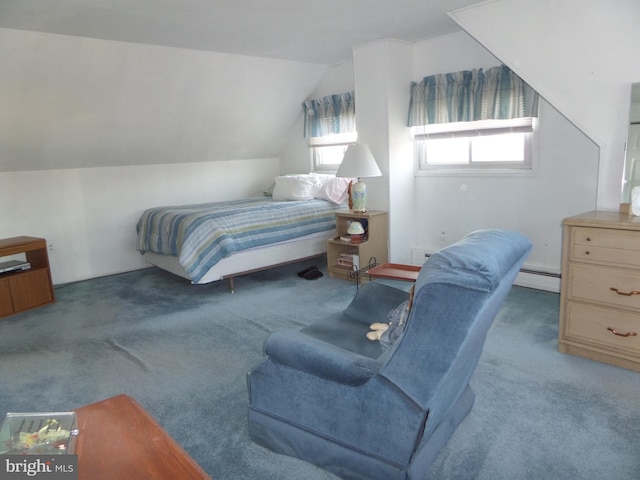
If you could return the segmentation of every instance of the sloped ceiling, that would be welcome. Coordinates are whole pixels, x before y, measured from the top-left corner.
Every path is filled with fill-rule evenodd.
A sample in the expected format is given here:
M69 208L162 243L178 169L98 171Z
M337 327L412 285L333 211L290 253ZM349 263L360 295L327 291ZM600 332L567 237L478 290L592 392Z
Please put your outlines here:
M301 115L301 103L314 92L330 65L351 60L353 47L384 38L414 42L461 30L445 13L478 0L325 0L321 2L283 0L0 0L0 171L12 171L210 161L278 157L293 135L302 135L294 128Z
M292 0L5 0L0 0L0 27L146 44L176 47L325 64L334 64L351 59L351 47L386 38L414 42L458 31L459 27L447 17L446 12L461 7L478 3L478 0L327 0L320 1Z
M0 171L14 171L182 163L278 157L293 126L302 113L301 104L322 78L327 67L323 65L131 43L0 28ZM302 127L294 134L302 136Z

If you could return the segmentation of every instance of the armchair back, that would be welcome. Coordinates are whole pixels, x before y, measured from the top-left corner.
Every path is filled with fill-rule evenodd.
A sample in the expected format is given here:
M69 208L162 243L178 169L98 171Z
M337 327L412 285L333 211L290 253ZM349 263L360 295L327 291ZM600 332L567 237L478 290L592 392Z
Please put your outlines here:
M421 270L415 286L413 305L404 334L389 353L380 373L401 389L423 408L431 411L423 437L427 437L447 413L448 406L455 404L465 391L481 356L487 333L531 247L530 241L519 233L500 230L484 230L471 233L459 242L432 255Z

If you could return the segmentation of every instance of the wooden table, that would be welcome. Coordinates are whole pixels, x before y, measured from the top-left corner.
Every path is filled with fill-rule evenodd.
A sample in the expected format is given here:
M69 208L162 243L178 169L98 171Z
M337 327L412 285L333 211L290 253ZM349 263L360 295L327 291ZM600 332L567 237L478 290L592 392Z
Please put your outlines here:
M79 432L76 447L79 480L147 479L160 480L211 479L189 455L188 455L136 401L125 395L120 395L76 409Z

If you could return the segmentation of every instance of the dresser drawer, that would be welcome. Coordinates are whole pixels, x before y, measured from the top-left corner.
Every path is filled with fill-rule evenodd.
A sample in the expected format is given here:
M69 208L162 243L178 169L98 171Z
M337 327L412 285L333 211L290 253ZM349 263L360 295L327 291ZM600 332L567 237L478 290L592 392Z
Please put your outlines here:
M571 261L586 261L631 267L640 267L640 233L631 231L581 227L574 227L572 233Z
M610 348L617 352L640 357L640 315L580 303L568 302L567 307L567 319L563 335L568 340L590 343L598 347ZM621 335L616 335L609 329L613 329ZM621 336L632 333L636 333L636 335Z
M602 267L593 265L573 263L569 267L570 282L569 287L569 299L604 304L612 306L640 310L640 271ZM625 295L621 293L637 292L638 294ZM611 289L616 289L619 293Z

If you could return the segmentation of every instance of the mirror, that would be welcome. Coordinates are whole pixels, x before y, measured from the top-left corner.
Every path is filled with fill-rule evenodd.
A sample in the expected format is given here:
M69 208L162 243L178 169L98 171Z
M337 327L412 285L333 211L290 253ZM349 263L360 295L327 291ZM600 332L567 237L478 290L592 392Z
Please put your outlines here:
M640 83L632 84L631 95L630 122L629 126L626 149L626 154L622 185L622 203L631 203L631 192L633 188L640 185Z

